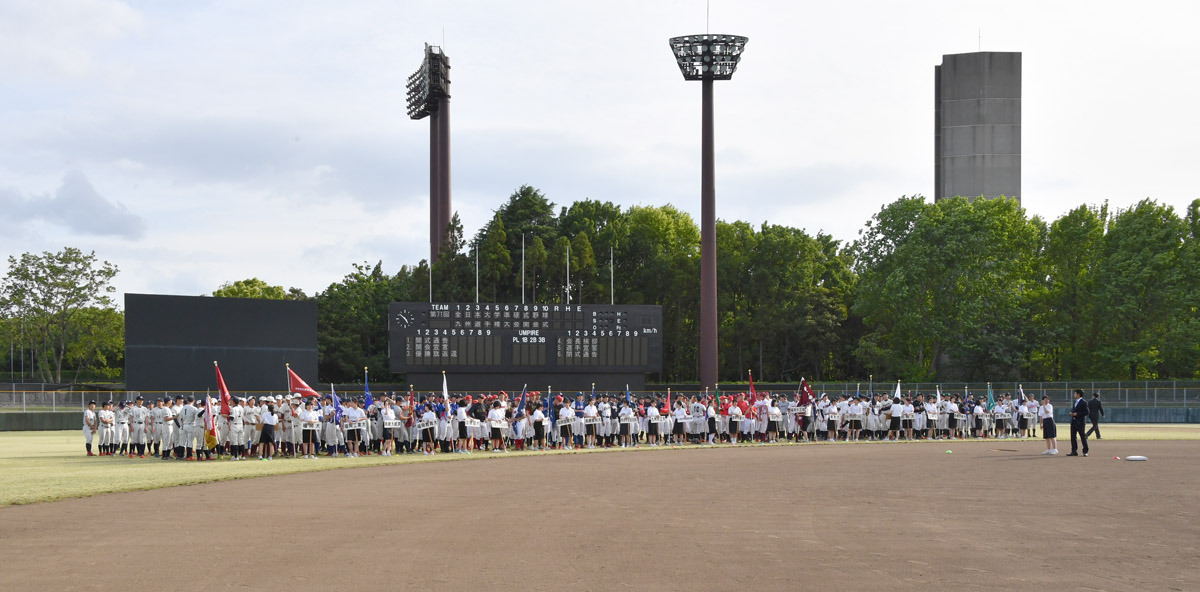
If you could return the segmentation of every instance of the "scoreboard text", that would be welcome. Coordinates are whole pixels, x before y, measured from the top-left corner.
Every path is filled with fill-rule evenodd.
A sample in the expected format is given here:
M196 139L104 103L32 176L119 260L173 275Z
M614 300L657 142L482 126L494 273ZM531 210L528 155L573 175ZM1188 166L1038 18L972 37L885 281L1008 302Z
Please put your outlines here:
M435 372L439 370L455 370L461 372L661 372L662 345L661 336L662 312L660 306L617 305L412 303L393 302L389 308L390 369L395 372Z

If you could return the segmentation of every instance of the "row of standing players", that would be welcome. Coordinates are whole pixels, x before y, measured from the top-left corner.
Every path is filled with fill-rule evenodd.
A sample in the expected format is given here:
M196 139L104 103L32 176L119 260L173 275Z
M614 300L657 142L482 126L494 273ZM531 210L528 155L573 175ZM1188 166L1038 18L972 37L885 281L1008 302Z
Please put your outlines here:
M1057 454L1052 405L1006 394L992 405L976 398L904 396L889 400L881 395L813 398L805 394L777 397L764 393L709 397L661 398L578 394L573 403L560 396L530 402L527 409L506 395L473 397L397 396L393 393L369 402L348 397L335 408L333 398L303 398L299 394L238 398L222 413L212 399L206 411L203 398L180 397L159 399L147 408L142 397L115 405L107 401L99 412L92 401L84 415L85 444L90 457L94 438L99 438L99 455L158 456L163 459L204 460L224 454L235 460L257 455L267 461L276 453L313 459L322 451L329 456L342 455L455 452L560 449L667 445L827 440L832 441L979 438L1036 438L1039 425L1043 428L1048 454ZM210 420L216 436L205 437Z

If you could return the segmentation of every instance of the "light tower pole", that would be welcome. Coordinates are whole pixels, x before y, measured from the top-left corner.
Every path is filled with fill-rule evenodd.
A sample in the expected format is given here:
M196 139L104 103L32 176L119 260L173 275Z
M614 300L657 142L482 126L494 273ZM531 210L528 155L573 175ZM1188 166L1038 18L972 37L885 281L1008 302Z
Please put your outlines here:
M730 80L738 64L748 38L741 36L718 34L704 34L670 38L670 45L685 80L700 80L702 84L702 152L701 205L701 282L699 369L701 388L715 388L718 372L717 337L717 283L716 270L714 150L713 109L713 80Z
M407 111L410 118L415 120L430 117L430 266L437 262L452 213L450 182L449 95L449 60L439 46L425 45L425 56L419 69L407 79Z

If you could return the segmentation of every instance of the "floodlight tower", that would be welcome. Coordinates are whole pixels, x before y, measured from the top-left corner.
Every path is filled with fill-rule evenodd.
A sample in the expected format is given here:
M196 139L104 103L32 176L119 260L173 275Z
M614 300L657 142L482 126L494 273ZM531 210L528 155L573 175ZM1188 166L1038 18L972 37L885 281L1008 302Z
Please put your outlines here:
M700 343L699 354L701 387L715 388L718 372L717 337L717 288L716 263L713 108L712 87L714 80L730 80L738 64L748 38L743 36L720 34L704 34L670 38L670 45L685 80L700 80L702 84L702 169L701 192L701 278Z
M449 91L449 60L440 47L425 44L425 56L419 69L407 79L407 111L410 118L415 120L430 117L430 265L437 261L452 214L450 184Z

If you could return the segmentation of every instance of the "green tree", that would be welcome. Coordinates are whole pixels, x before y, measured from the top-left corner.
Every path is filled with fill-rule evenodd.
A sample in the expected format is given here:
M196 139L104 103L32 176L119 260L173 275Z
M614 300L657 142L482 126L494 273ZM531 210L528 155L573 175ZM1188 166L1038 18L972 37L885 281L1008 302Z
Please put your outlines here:
M1037 355L1044 359L1045 372L1053 379L1074 379L1092 376L1099 323L1095 315L1094 274L1099 260L1108 216L1107 205L1098 208L1084 205L1072 210L1051 224L1045 251L1042 260L1047 284L1042 301L1039 305L1037 323L1041 330Z
M576 234L571 241L571 264L572 302L581 304L597 302L600 290L597 280L597 268L595 256L587 233Z
M76 248L68 247L56 253L46 252L39 255L24 252L19 259L10 255L8 259L9 270L0 288L0 308L23 329L20 333L26 348L35 351L35 369L43 381L61 383L68 350L81 336L91 330L90 323L97 319L86 311L93 308L114 309L112 279L118 272L117 266L105 261L98 261L93 251L85 253Z
M499 302L500 295L509 293L512 274L512 257L506 243L507 237L503 221L497 214L487 228L481 244L478 245L479 252L480 280L482 284L482 293L491 296L484 301Z
M1176 307L1187 299L1183 271L1180 265L1181 251L1187 228L1171 207L1146 199L1114 216L1103 242L1103 254L1096 270L1096 298L1104 329L1097 350L1101 370L1113 376L1123 369L1126 378L1158 378L1164 370L1162 349L1170 332L1168 323L1177 316Z
M1005 198L969 201L958 197L926 205L921 198L901 198L875 216L855 249L861 271L856 307L868 328L857 353L877 373L890 374L912 380L959 377L970 379L1007 375L1019 376L1029 352L1025 341L1036 262L1044 242L1045 226L1039 219L1028 220L1015 200Z
M534 236L526 248L524 257L528 287L530 291L530 302L537 302L537 287L542 284L549 260L549 255L542 239L538 236Z
M318 319L319 374L323 381L359 381L364 365L380 373L388 367L388 307L391 302L412 299L420 281L408 282L412 275L405 268L395 276L389 276L382 271L382 261L372 266L365 262L354 264L352 272L317 295Z
M116 380L123 374L124 354L124 332L125 320L122 312L112 308L89 307L79 310L76 337L68 346L64 363L75 370L77 379L88 374L106 380Z
M296 292L289 293L281 286L272 286L257 277L233 282L225 282L217 289L213 291L212 296L217 297L251 298L276 300L295 299ZM299 292L299 296L303 296L303 292ZM299 291L293 287L293 291Z

